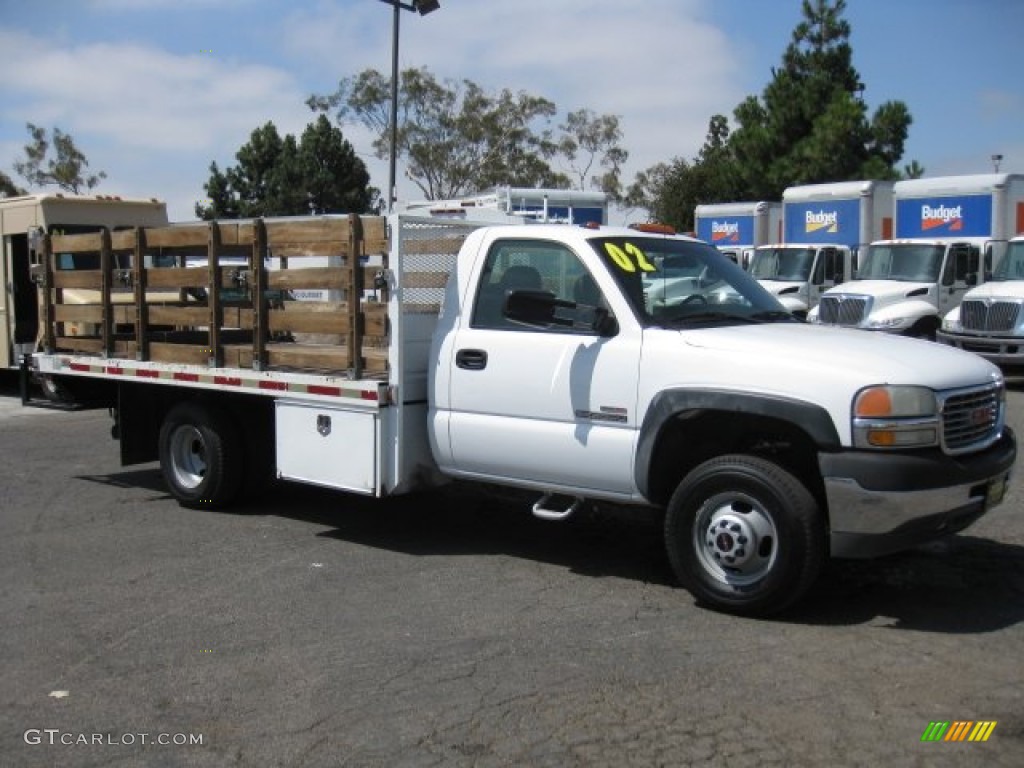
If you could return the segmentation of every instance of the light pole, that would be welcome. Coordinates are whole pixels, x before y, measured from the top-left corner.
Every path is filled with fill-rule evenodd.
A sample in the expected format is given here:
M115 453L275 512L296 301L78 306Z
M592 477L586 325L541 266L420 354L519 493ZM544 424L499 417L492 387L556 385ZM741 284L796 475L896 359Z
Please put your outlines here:
M994 154L990 156L994 166L994 172L998 173L1000 168L1000 164L1003 159L1003 154Z
M440 8L439 0L411 0L407 3L396 0L380 0L393 6L392 56L389 155L389 173L387 197L387 212L391 214L396 197L396 168L399 65L398 60L400 10L414 11L423 16Z

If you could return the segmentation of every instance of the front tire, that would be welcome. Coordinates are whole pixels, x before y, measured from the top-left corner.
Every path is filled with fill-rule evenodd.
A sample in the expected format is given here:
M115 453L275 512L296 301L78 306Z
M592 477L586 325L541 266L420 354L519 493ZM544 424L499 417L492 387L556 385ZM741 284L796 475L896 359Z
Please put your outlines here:
M807 592L820 572L826 553L824 524L816 502L805 486L790 472L767 459L746 455L727 455L704 462L686 476L670 499L665 520L665 539L668 556L676 577L703 603L726 612L743 615L771 615L789 607Z
M161 469L169 490L182 506L193 508L225 508L237 497L242 474L242 450L237 428L228 417L199 402L185 402L174 406L164 419L159 436L159 454Z

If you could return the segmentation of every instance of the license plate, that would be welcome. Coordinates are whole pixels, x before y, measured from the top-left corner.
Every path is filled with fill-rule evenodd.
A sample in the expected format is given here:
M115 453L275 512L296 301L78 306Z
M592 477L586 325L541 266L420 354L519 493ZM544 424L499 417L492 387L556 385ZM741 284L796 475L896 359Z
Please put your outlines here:
M986 488L985 503L986 510L1000 503L1004 497L1006 492L1008 479L1006 475L990 480Z

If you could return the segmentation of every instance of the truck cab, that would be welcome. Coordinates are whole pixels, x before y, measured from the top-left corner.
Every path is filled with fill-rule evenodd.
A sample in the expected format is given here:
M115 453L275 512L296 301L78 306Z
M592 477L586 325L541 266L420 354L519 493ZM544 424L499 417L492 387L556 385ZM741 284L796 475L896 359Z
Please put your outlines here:
M797 317L805 318L810 310L816 307L823 293L836 285L841 284L852 277L852 258L850 249L846 246L824 245L779 245L761 246L755 250L749 269L751 275Z
M1024 366L1024 255L1024 235L1010 239L1006 250L988 281L967 291L960 304L946 312L937 338L940 342L978 354L1003 368L1019 369Z
M968 291L984 281L989 257L983 257L984 244L978 242L914 239L878 241L860 250L858 274L854 280L831 288L822 294L818 307L807 316L810 322L826 325L836 325L905 335L934 340L942 317L957 306Z

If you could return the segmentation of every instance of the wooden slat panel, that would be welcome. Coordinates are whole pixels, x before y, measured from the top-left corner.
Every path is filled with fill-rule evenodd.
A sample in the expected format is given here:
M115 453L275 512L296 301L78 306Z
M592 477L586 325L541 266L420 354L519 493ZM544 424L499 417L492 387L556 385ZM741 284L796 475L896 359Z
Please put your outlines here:
M148 321L152 325L205 326L209 320L209 309L205 306L184 307L180 306L154 306L150 305Z
M55 270L53 273L53 286L59 289L66 288L89 288L99 291L101 286L102 276L101 270Z
M167 362L206 365L211 355L210 347L206 345L187 345L152 341L149 345L150 360L157 362Z
M205 287L208 282L208 269L204 267L193 267L185 268L168 267L164 268L153 268L146 270L147 286L151 288L170 288Z
M347 257L349 250L347 242L333 240L329 241L316 241L292 243L282 243L271 246L271 258L292 258L336 256Z
M111 246L115 251L134 250L136 241L134 229L128 229L111 232Z
M58 322L83 322L98 323L102 322L103 316L103 308L101 304L77 304L75 305L56 305L54 308L54 319Z
M102 350L102 339L95 337L56 337L56 348L60 350L100 354ZM133 358L136 350L136 343L131 340L114 340L114 354L121 358Z
M276 289L338 289L345 290L348 286L348 276L344 268L334 267L319 267L315 268L275 270L267 273L267 283L269 288Z
M101 246L101 242L100 233L97 232L93 233L84 233L68 235L52 235L52 249L54 253L75 252L89 252L93 251L98 252Z
M303 368L316 368L332 370L345 370L351 365L347 348L336 346L328 346L285 344L267 344L268 361L269 365Z
M364 253L369 254L387 253L389 246L387 236L387 230L386 217L376 216L362 216L364 247Z
M145 228L146 243L149 248L170 247L192 247L201 248L205 252L209 237L209 225L205 223L197 224Z
M102 351L103 347L102 339L95 337L64 337L56 337L56 345L58 350L67 350L98 353Z
M337 334L347 333L349 326L348 319L343 310L326 311L296 310L289 308L282 310L278 309L269 311L269 330L274 331L283 331L287 330L295 332Z
M316 219L290 220L269 220L265 222L268 244L272 247L283 244L317 241L333 240L347 242L349 235L349 223L347 218L341 217L324 218Z

